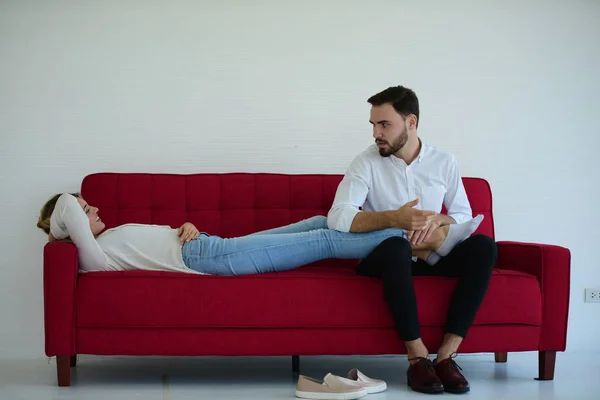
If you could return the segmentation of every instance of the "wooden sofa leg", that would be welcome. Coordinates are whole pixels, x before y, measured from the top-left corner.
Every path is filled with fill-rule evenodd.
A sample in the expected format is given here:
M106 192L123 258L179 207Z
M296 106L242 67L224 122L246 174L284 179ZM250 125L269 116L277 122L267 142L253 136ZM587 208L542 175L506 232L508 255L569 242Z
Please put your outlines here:
M70 385L70 377L71 373L70 368L70 356L57 356L56 358L57 366L57 370L58 386L65 387Z
M555 365L556 355L556 351L539 351L539 376L536 380L553 380L554 378Z
M495 355L495 362L498 363L506 363L507 361L507 352L496 352Z
M299 364L300 362L299 357L298 355L294 355L293 357L292 355L292 369L294 374L299 374Z
M76 367L77 363L77 355L74 355L70 357L70 367Z

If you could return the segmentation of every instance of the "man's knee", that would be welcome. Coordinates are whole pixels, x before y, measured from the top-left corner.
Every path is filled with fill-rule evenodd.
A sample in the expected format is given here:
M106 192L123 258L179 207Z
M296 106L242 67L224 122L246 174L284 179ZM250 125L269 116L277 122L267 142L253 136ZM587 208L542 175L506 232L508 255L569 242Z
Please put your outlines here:
M397 280L403 275L412 276L412 265L411 252L412 252L410 244L405 238L399 237L392 237L385 240L377 247L376 251L380 251L379 258L382 262L383 271L382 278L386 280L390 279Z
M394 236L384 240L372 250L366 260L361 261L357 269L358 274L366 276L381 278L385 281L390 280L398 280L396 276L401 275L410 270L409 267L412 267L411 252L410 243L402 237L398 236Z
M494 267L497 257L498 250L496 242L488 236L480 234L469 237L469 255L477 258L477 263L480 268L485 268L490 270Z
M491 237L482 234L478 234L471 237L470 240L473 244L471 245L475 248L480 249L482 253L487 254L494 257L497 256L497 245L495 241Z
M405 257L408 253L409 257L412 251L410 243L404 238L399 236L396 236L385 239L375 250L383 252L391 259L395 258L397 259Z

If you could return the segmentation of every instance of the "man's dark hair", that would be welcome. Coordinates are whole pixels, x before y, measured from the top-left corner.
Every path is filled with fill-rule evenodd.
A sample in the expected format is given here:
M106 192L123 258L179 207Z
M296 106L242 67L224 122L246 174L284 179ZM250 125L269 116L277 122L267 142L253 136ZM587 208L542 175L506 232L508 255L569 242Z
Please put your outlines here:
M417 118L417 128L419 121L419 106L418 99L414 91L408 88L401 86L397 86L395 87L390 87L370 97L367 101L373 106L379 106L385 104L391 104L397 112L405 117L413 113Z

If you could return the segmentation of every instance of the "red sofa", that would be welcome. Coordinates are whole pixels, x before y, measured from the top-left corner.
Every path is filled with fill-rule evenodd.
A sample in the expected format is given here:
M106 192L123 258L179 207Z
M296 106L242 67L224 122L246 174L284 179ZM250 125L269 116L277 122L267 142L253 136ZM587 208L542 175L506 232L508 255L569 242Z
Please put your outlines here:
M293 356L293 366L297 371L299 355L352 355L403 354L405 350L397 335L378 280L355 275L356 260L329 260L288 272L236 277L203 276L183 273L142 271L78 273L77 249L71 242L48 243L44 249L44 307L46 356L57 356L58 385L70 386L70 367L75 366L77 354L110 355L146 355ZM231 237L286 224L315 215L326 215L342 175L200 174L193 175L100 173L87 176L82 183L82 195L91 204L98 207L108 228L128 222L163 224L177 227L188 220L210 234ZM496 352L496 361L506 361L507 352L539 350L539 379L553 379L556 351L565 351L569 297L570 251L562 247L531 243L499 242L499 256L489 289L461 350L465 353ZM436 350L442 338L447 307L456 279L439 277L415 277L423 340L430 349ZM477 232L494 236L490 185L483 179L465 178L464 182L474 213L482 213L486 217Z

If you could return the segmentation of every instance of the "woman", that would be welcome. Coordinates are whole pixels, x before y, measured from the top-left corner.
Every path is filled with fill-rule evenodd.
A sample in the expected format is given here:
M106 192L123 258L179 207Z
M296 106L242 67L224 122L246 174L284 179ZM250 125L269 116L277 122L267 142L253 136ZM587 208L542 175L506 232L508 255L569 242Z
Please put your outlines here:
M176 229L166 226L139 224L125 224L102 232L105 226L98 214L98 208L93 207L77 194L57 194L44 205L37 225L49 235L49 241L69 239L77 246L81 272L116 270L154 270L184 272L218 275L239 275L270 272L285 271L323 259L334 258L356 259L365 257L382 241L393 236L406 237L402 229L391 229L366 233L346 233L328 229L326 217L318 216L290 225L237 238L226 239L199 232L195 226L189 222ZM479 217L451 228L446 226L435 231L431 240L415 249L421 251L418 256L427 259L430 250L450 248L473 233L481 221Z

